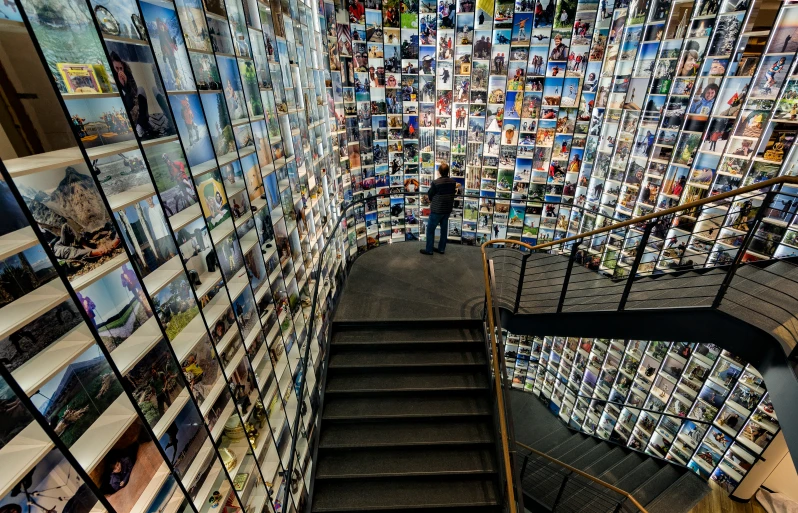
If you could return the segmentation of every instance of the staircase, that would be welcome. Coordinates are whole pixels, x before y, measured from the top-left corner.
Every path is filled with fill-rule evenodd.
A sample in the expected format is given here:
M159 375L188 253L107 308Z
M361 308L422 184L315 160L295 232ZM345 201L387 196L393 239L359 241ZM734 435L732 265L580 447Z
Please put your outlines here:
M396 511L430 511L487 512L500 511L499 476L486 348L479 322L461 321L450 324L443 322L340 324L334 326L323 411L312 507L313 512Z
M561 422L534 396L524 392L514 391L510 393L516 428L516 435L519 441L560 461L587 473L607 483L630 493L651 513L686 513L710 491L706 482L689 470L623 447L571 430ZM519 462L521 469L526 508L535 511L551 511L558 494L566 471L542 457L521 449L521 454L529 456L524 468L523 456ZM593 486L586 478L570 476L567 488L560 498L556 512L608 512L613 510L620 495Z

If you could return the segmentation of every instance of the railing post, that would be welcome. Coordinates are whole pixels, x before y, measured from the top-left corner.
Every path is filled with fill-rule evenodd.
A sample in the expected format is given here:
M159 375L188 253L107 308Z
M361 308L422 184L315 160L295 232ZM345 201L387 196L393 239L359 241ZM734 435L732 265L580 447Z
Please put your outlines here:
M527 261L531 253L527 252L522 255L521 268L519 275L519 279L518 283L517 292L513 314L518 313L519 309L520 303L523 287L525 272Z
M775 195L775 191L768 191L757 213L751 226L745 236L744 240L727 272L723 282L722 282L714 299L712 305L712 309L717 309L720 305L735 275L737 269L742 262L743 257L761 222Z
M522 479L524 475L529 461L529 455L525 455L524 458L522 466L520 475Z
M552 507L552 513L556 512L559 503L561 499L571 474L570 473L565 475L557 495L554 503Z
M630 272L620 299L618 307L618 311L623 311L624 309L633 285L637 270L642 259L649 238L654 225L654 222L647 222L645 226L641 240L637 247L637 251L631 267Z
M620 500L619 500L616 506L613 511L613 513L620 513L622 509L623 504L626 500L628 498L624 497Z
M582 242L581 238L573 243L569 257L569 259L563 281L563 285L557 307L556 312L561 313L566 298L569 281L575 259L578 249Z

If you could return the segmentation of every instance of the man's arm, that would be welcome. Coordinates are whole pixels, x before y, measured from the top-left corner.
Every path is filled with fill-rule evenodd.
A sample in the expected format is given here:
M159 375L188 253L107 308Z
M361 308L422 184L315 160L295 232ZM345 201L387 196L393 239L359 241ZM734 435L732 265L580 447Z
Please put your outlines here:
M431 184L427 194L429 201L431 202L433 198L437 193L436 185L433 180Z

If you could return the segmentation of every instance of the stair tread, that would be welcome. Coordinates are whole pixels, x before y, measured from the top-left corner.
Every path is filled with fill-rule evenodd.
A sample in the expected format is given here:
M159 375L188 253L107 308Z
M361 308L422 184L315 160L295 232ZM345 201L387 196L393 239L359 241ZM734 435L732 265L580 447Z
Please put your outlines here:
M364 329L339 331L334 334L332 341L332 346L341 343L389 344L407 342L437 342L442 341L465 342L482 341L482 335L480 331L471 329L443 328L434 330L414 329Z
M674 465L668 464L630 493L644 506L648 504L678 480L686 470L678 468Z
M426 396L420 394L400 397L338 397L330 396L325 398L323 419L363 419L367 418L384 419L411 418L415 417L472 416L482 416L491 415L492 407L488 398L483 396Z
M417 479L407 480L370 480L338 482L330 480L317 482L314 489L313 512L319 512L419 509L424 508L450 508L474 506L498 506L499 500L495 482L487 477L468 479L438 480Z
M670 513L674 511L690 511L710 490L708 483L692 472L687 471L674 483L645 506L648 513Z
M461 371L439 371L425 370L394 375L381 372L344 375L329 375L327 382L327 393L346 392L360 392L375 393L395 391L411 391L418 390L441 391L457 389L471 389L476 390L487 389L488 385L487 372Z
M402 476L429 476L445 474L486 473L496 473L496 464L492 449L470 449L458 447L452 448L431 447L417 450L398 449L394 448L386 449L375 448L356 451L340 451L326 452L319 456L316 479L381 477Z
M478 419L471 421L443 421L396 423L375 422L350 424L332 424L323 428L320 438L320 449L335 448L347 448L449 444L479 444L490 443L493 439L491 426L487 421Z
M613 485L616 483L630 472L644 462L647 457L635 452L630 452L621 460L598 476L602 480Z
M439 366L454 365L483 365L487 362L484 352L472 351L442 350L433 351L427 350L402 350L400 351L362 351L342 352L331 355L330 360L330 369L340 368L365 367Z

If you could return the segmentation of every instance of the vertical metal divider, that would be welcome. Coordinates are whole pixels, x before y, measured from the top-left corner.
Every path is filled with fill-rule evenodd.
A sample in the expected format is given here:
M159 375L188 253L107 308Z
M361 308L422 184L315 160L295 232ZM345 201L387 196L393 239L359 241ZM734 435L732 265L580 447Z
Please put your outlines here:
M49 245L40 232L36 221L25 204L23 199L4 164L0 160L0 173L8 186L40 244L51 262L56 262L54 267L72 302L78 311L83 323L87 325L94 339L94 343L100 350L122 386L123 393L127 395L140 417L144 418L136 403L132 399L132 394L125 385L126 381L119 373L112 361L99 336L97 330L80 304L75 291L70 285L63 267L58 262ZM45 431L61 454L70 464L80 476L108 513L112 513L114 509L86 471L55 432L41 412L34 405L25 391L21 388L5 365L0 365L0 375L7 383L14 393L41 428ZM159 446L149 426L145 426L154 443ZM184 494L186 501L191 502L185 490L181 485L181 490ZM170 472L178 483L180 482L170 465ZM161 452L164 461L168 463L165 453ZM192 511L197 511L192 504Z

